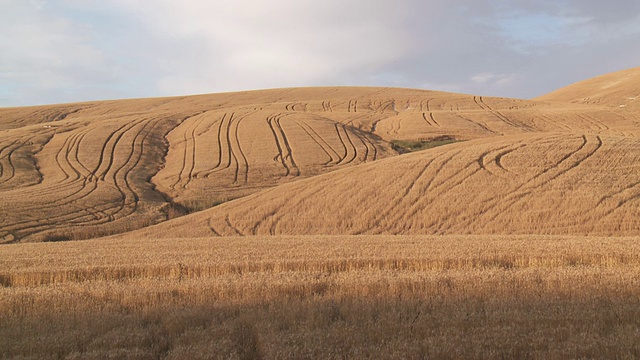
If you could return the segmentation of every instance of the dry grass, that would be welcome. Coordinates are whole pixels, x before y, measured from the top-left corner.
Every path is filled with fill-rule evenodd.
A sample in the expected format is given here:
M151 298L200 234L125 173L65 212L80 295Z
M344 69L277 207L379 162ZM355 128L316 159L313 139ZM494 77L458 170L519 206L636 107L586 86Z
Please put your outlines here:
M405 89L344 87L271 90L170 98L126 100L7 109L0 109L0 242L37 241L92 238L142 228L191 211L199 210L296 180L375 161L398 154L392 149L392 142L449 137L463 140L485 139L481 149L488 149L504 135L564 133L570 143L573 135L633 137L638 127L630 110L601 106L539 102ZM392 182L406 170L390 169ZM279 230L275 233L296 233L299 229ZM449 171L462 170L452 163ZM242 234L252 230L237 228Z
M142 230L137 235L152 237L230 236L238 235L411 234L569 234L608 236L634 236L640 234L640 140L632 137L554 133L511 136L494 139L490 142L483 139L453 144L359 166L288 184L224 204L218 207Z
M537 100L546 101L555 101L568 102L606 106L622 109L626 111L640 111L640 69L639 67L629 69L599 76L594 78L585 80L557 90L553 92L537 98Z
M0 358L22 359L347 358L533 358L640 358L640 148L634 86L626 82L636 75L637 69L586 82L533 101L390 88L322 88L288 89L157 99L141 99L0 110L0 243L50 241L0 246ZM395 158L392 144L445 137L468 140ZM129 232L99 241L64 241ZM544 234L592 235L587 237L548 236Z
M0 293L0 352L3 358L300 358L572 358L637 358L640 354L640 243L634 238L528 237L487 237L469 236L423 237L349 237L231 238L217 239L123 240L11 245L0 247L3 289Z

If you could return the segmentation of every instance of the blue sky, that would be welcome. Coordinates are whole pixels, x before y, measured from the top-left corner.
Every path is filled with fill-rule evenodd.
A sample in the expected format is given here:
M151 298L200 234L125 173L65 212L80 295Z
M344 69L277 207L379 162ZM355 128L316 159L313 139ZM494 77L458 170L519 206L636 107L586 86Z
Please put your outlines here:
M530 98L596 75L640 65L640 2L627 0L615 1L577 0L535 1L461 0L454 2L439 0L326 0L320 1L264 0L0 0L0 106L16 106L104 99L180 95L295 86L347 85L407 87L509 97Z

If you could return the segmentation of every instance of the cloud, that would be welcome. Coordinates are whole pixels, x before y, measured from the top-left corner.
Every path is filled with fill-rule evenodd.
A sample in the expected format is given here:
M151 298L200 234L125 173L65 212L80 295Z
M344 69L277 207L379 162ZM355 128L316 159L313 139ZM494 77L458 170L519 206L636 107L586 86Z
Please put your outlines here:
M520 76L515 74L478 73L466 79L461 79L456 82L426 82L418 84L416 87L426 89L435 89L448 92L476 94L488 95L497 94L496 96L508 89L516 88L522 85L522 80Z
M150 12L143 1L123 1L117 2L122 9L130 11L155 34L155 41L160 44L168 42L188 44L183 51L166 56L171 59L157 82L162 92L240 90L253 88L301 85L338 82L348 73L373 71L403 55L408 45L402 40L407 38L401 26L402 13L389 7L387 2L356 0L345 2L340 1L306 2L286 0L268 2L256 0L233 1L227 0L186 2L174 0L159 1ZM189 69L183 69L182 64L188 64Z
M640 31L640 7L637 2L623 1L614 4L597 1L557 1L551 2L542 0L534 4L520 3L509 3L496 6L496 12L483 20L504 38L514 50L526 54L537 52L543 53L559 46L578 47L585 45L602 44L629 35L637 35Z
M471 77L470 80L475 83L483 85L491 84L500 86L507 85L511 83L517 79L517 75L513 74L504 74L484 73L480 73L482 74L477 74Z
M341 0L311 1L281 0L189 0L155 0L152 7L144 0L25 0L21 1L1 0L0 29L3 35L0 39L0 106L75 101L108 98L163 96L293 86L360 85L411 87L509 97L533 97L573 82L607 72L640 65L640 2L623 0L613 4L595 0L526 0L515 2L492 0L429 1Z
M639 65L640 39L640 3L625 0L615 4L592 1L573 1L526 0L515 2L506 2L495 0L458 1L455 6L439 6L433 7L433 3L423 4L424 8L416 11L415 25L411 32L415 51L410 56L400 60L395 70L412 74L407 79L416 79L404 86L412 87L427 84L437 89L487 95L530 98L586 78ZM495 81L479 82L481 74L505 74L509 75ZM426 13L435 14L424 19L419 18ZM423 34L426 39L422 47L421 43Z
M87 82L95 84L107 82L109 63L99 49L91 44L90 38L86 35L89 30L62 17L51 16L47 11L47 2L27 0L25 1L2 1L2 12L0 16L0 31L3 35L0 39L0 81L3 95L18 104L63 101L67 99L66 94L81 98L82 89L88 87Z

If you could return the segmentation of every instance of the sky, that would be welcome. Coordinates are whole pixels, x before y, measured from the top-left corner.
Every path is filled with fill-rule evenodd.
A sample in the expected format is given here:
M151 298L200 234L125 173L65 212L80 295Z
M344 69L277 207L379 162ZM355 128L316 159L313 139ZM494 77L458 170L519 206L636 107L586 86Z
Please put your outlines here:
M0 0L0 106L18 106L95 100L183 95L300 86L389 86L519 98L532 98L578 81L610 72L640 66L640 1L634 0L338 0Z

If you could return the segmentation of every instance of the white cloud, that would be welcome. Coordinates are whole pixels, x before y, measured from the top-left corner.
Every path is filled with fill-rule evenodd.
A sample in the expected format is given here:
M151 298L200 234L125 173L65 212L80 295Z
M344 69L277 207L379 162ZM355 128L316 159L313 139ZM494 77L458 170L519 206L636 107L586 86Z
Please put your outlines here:
M418 85L419 88L459 93L465 93L483 95L493 95L522 85L522 80L518 74L499 74L486 72L488 73L479 73L474 75L467 79L462 79L458 82L426 82Z
M508 85L516 81L518 76L515 74L505 74L485 73L481 73L475 75L470 78L471 81L478 84L485 85L503 86Z
M200 91L240 90L248 88L302 85L323 82L339 82L346 73L375 70L404 55L408 46L404 39L408 38L401 25L402 13L385 1L354 0L347 2L340 1L304 2L292 0L269 1L249 0L239 1L221 0L216 2L167 0L157 2L151 12L142 1L116 0L122 10L131 12L155 33L157 39L168 39L172 42L189 44L182 52L171 55L171 69L164 69L165 74L157 81L163 92L177 92L186 87Z
M87 35L88 29L65 18L53 16L48 12L47 3L43 1L2 1L1 5L3 10L0 14L0 49L0 83L4 83L4 96L13 98L13 103L22 104L63 101L65 91L81 97L76 87L84 87L87 80L104 81L108 63L100 50L92 45Z
M494 76L494 74L490 73L482 73L480 74L479 74L472 76L470 80L477 83L482 84L484 84L491 80Z
M411 87L499 96L532 97L572 82L607 72L639 65L640 31L640 3L635 0L620 0L616 6L597 0L524 0L516 2L493 0L461 0L456 2L409 0L391 2L384 0L271 0L153 0L0 0L0 105L46 103L106 98L177 95L274 87L328 85L370 85Z

